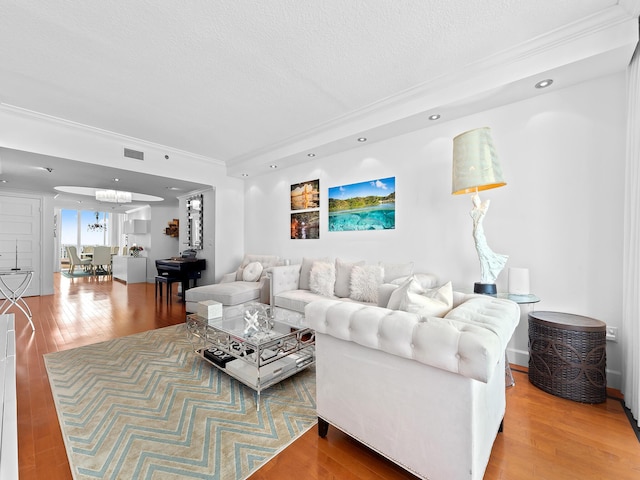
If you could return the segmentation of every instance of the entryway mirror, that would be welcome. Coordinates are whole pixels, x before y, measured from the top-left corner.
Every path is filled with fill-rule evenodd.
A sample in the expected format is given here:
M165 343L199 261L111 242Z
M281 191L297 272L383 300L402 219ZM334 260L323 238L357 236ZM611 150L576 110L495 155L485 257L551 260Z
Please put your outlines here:
M197 194L187 198L186 202L187 210L187 231L189 248L194 249L203 249L203 194Z

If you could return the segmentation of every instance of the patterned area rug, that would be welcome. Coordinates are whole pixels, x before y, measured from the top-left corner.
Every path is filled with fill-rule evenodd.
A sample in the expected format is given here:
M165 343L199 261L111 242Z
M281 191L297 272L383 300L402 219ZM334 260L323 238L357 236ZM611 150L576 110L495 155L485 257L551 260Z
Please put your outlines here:
M245 478L316 423L315 388L315 372L312 367L262 392L258 412L255 392L199 358L186 339L185 325L177 325L44 356L72 473L75 479L142 479L187 478L228 480Z
M92 272L87 272L80 269L76 270L75 270L73 274L69 273L69 271L67 270L62 270L61 273L64 277L71 278L79 277L92 276Z

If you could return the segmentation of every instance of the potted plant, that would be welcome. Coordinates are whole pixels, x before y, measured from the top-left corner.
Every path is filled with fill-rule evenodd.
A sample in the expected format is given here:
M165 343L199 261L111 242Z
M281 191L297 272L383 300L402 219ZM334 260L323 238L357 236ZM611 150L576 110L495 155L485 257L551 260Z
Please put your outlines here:
M134 257L138 257L140 252L143 251L143 247L135 244L129 248L130 254Z

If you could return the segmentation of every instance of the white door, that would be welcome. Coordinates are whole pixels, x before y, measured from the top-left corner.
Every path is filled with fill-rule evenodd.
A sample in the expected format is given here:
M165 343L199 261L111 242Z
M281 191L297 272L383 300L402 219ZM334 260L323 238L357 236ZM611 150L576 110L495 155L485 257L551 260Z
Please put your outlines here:
M13 268L30 269L34 271L32 283L24 296L35 296L40 295L41 276L41 254L40 249L41 227L41 202L39 198L16 195L2 194L0 198L0 268L5 271ZM5 281L11 286L16 286L22 280L18 274L15 279L5 277Z

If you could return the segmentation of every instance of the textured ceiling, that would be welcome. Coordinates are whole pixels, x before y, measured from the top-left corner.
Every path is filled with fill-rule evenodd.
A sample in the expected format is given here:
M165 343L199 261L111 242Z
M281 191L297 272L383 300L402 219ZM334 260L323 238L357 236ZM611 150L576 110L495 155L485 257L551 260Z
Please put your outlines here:
M0 0L0 103L9 105L224 161L230 167L251 163L251 159L268 158L267 153L309 136L349 117L360 114L415 88L423 88L463 71L467 66L517 45L526 44L577 21L615 8L632 13L639 11L637 0L482 0L346 0L306 2L298 0L193 0L184 3L173 0L142 1Z

